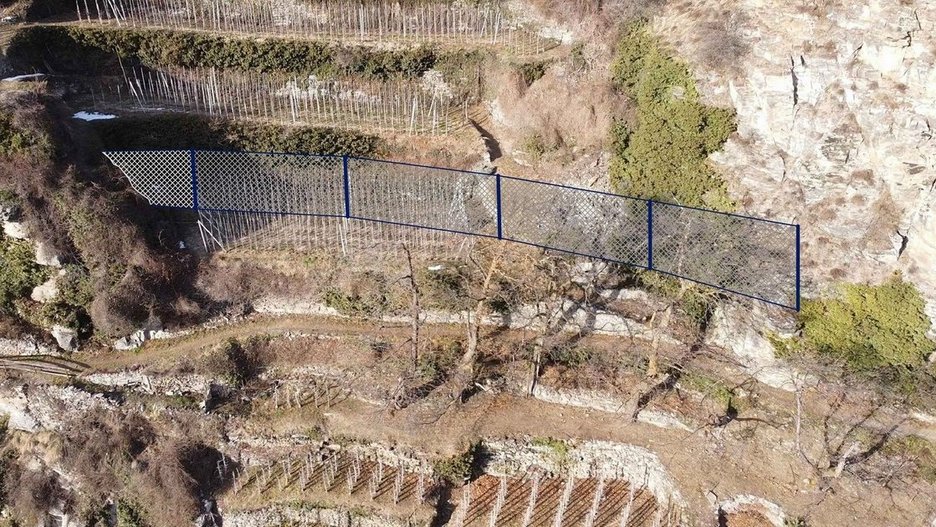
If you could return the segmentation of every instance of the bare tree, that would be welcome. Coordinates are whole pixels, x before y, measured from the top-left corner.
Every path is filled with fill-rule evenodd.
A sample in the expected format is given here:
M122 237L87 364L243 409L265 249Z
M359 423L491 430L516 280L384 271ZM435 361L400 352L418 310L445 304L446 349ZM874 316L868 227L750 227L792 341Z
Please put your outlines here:
M466 348L455 374L452 395L453 399L462 400L475 378L479 344L480 330L481 323L489 311L488 301L493 279L500 263L504 250L502 245L498 252L487 265L483 281L477 294L471 295L476 304L473 308L469 307L466 314ZM469 253L468 259L477 269L484 269L484 266ZM470 272L464 279L470 280ZM470 283L466 289L470 291Z
M406 255L408 270L408 274L404 279L408 281L411 294L410 310L411 320L411 346L412 368L414 371L418 368L419 358L419 340L422 311L420 301L420 290L415 275L411 252L407 245L403 243L403 249Z

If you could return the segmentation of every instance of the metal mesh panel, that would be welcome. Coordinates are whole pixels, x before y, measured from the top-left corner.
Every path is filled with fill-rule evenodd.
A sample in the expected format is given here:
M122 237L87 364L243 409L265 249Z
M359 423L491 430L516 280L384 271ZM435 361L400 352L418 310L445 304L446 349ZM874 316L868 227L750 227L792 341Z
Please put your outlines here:
M652 206L652 228L648 221L648 201L587 190L501 176L500 201L497 194L497 176L477 173L374 160L347 158L347 174L343 158L328 156L216 152L196 152L193 176L190 151L144 151L140 152L106 152L107 157L128 176L134 188L154 205L190 208L195 200L202 211L237 213L199 216L211 243L224 248L247 241L258 247L272 247L284 243L312 246L321 237L316 222L298 221L295 216L345 216L347 206L352 219L361 220L363 237L349 229L344 218L335 234L344 250L356 237L369 242L387 235L385 230L374 231L375 222L441 230L456 233L496 237L566 252L645 267L790 308L798 307L798 231L794 225L655 202ZM652 234L652 265L648 259L650 230Z
M502 177L502 222L503 238L568 252L646 267L648 259L647 236L647 202L626 197L506 177Z
M497 236L496 179L491 175L363 159L350 159L349 168L351 212L352 217L479 235Z
M190 167L191 161L189 151L111 151L103 154L128 177L133 188L153 205L159 206L191 208L193 204L193 190Z
M205 151L199 151L197 155L198 207L206 209L321 215L344 215L343 180L343 163L341 158L307 155L266 154Z
M654 202L653 207L653 269L788 307L796 307L796 227L792 225Z

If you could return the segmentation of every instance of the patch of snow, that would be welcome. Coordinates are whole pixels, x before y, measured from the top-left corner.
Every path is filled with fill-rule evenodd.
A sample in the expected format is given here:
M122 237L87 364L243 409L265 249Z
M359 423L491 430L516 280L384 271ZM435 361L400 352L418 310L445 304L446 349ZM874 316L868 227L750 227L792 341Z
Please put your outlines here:
M36 81L43 80L47 75L40 73L35 74L31 74L21 75L11 77L3 78L1 82L15 82Z
M86 121L105 120L114 119L118 117L112 114L106 114L95 112L91 112L79 111L73 115L73 118L82 120Z

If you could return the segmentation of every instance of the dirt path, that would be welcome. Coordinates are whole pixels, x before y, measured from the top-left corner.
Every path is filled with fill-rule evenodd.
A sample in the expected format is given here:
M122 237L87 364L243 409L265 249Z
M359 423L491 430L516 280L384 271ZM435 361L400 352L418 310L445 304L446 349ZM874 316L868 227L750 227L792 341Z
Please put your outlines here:
M454 408L437 418L434 411L421 408L391 414L356 401L334 408L327 416L331 433L354 435L368 440L394 442L441 454L453 454L474 438L497 438L521 435L613 441L638 445L657 453L677 484L692 511L713 510L706 496L710 490L720 499L740 494L755 494L780 503L789 511L810 511L811 524L827 526L878 525L923 525L913 511L919 511L918 496L902 491L889 492L876 485L862 485L848 479L837 480L832 493L816 490L810 467L791 453L789 434L762 425L750 433L761 437L737 439L743 425L733 424L722 430L705 430L692 433L658 428L647 424L626 422L618 415L561 406L510 395L480 395L461 407Z

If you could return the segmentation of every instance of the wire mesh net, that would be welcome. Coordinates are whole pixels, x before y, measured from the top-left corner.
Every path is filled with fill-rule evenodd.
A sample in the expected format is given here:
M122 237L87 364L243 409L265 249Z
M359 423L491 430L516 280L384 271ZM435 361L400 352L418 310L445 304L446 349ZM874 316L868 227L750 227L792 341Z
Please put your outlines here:
M351 215L356 218L374 220L476 235L497 236L496 178L491 175L363 159L350 159L349 164L350 196Z
M276 154L199 151L196 155L196 171L198 186L198 207L208 209L316 215L344 216L343 162L341 157L283 154Z
M648 259L647 222L647 202L626 197L507 177L502 177L502 231L505 239L642 267L646 267Z
M653 269L789 307L796 307L796 227L792 225L654 202L653 207Z
M125 174L130 177L133 188L153 205L157 206L191 208L193 204L193 186L191 174L191 161L190 152L186 150L167 151L125 151L105 152L104 155Z
M416 234L417 228L506 239L555 250L648 268L791 308L798 307L798 235L794 225L655 202L648 218L648 201L594 191L508 177L385 161L327 156L199 151L106 152L107 157L129 177L134 188L154 205L198 209L225 214L201 214L205 246L274 248L291 245L297 248L319 246L323 240L336 240L344 253L352 245L377 248L393 229L408 228L406 243L429 246L437 241ZM300 219L309 216L335 217L341 221L323 222Z

